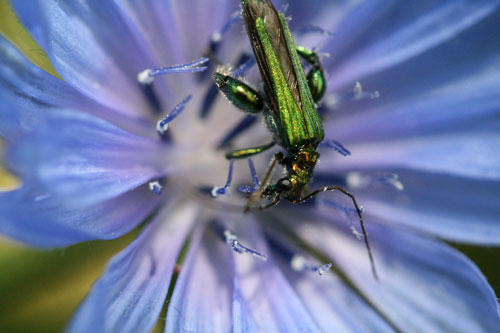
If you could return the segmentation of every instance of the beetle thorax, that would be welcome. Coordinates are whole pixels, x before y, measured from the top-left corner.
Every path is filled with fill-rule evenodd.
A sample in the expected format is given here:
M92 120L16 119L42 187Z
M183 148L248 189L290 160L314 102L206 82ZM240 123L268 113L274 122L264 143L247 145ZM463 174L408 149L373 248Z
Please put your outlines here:
M287 168L288 174L288 178L291 184L290 192L288 192L287 199L291 201L299 200L302 196L302 192L309 182L313 175L315 165L319 157L319 153L313 150L302 150L293 155Z

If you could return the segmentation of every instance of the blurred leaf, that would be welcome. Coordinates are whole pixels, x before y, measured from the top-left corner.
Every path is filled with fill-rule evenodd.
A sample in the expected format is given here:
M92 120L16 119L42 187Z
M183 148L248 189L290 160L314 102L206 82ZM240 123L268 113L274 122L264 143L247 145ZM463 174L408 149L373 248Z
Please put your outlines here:
M12 10L8 0L0 0L0 33L3 35L19 48L26 56L29 59L34 63L49 73L60 78L60 77L54 69L45 53L31 37L28 32L24 28Z
M26 248L20 245L4 240L0 240L0 304L0 332L27 331L61 331L66 326L77 307L89 291L93 282L99 277L110 257L129 244L136 237L137 231L114 241L103 241L87 242L64 249L45 251Z
M9 173L0 165L0 191L6 191L14 189L18 186L20 182L19 181L16 177Z
M51 74L60 78L44 52L31 37L27 31L24 28L12 10L8 0L0 0L0 34L2 34L20 49L32 62ZM16 188L19 184L19 180L13 175L9 173L2 166L0 160L0 191L4 191ZM0 156L1 158L2 146L2 142L0 142Z
M6 191L14 189L20 185L20 180L16 177L3 168L3 167L0 159L0 191ZM2 140L0 138L0 157L2 156L3 150L3 146L4 144Z
M497 294L497 297L500 297L500 247L481 247L470 245L453 243L452 245L457 249L463 253L475 263L486 277L488 281Z

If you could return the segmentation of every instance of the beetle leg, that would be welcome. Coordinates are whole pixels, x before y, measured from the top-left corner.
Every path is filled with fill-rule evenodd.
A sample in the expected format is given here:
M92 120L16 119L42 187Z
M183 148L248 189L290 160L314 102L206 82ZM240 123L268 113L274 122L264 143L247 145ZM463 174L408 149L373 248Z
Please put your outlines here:
M214 82L203 98L202 106L200 112L200 117L203 119L207 118L212 109L212 107L216 99L218 90L217 86ZM236 70L231 75L236 76L242 75L255 64L255 58L247 53L243 52L236 63Z
M249 157L260 153L273 147L276 143L272 142L265 145L261 146L254 147L242 149L227 153L226 156L227 159L239 159Z
M240 80L220 72L214 72L214 78L217 86L223 94L227 97L230 102L240 109L245 112L254 114L262 111L264 107L264 101L261 95L256 90L246 83Z
M270 181L272 174L277 163L282 163L283 159L283 155L280 151L274 154L274 155L271 161L265 176L260 183L259 187L250 197L247 202L244 212L247 213L257 202L261 200L264 190L268 185ZM278 200L276 204L280 201ZM278 197L279 198L279 194Z
M281 198L279 194L278 194L271 203L258 207L259 210L265 210L272 207L277 205L281 200Z
M325 76L319 57L318 53L314 51L301 46L296 45L296 49L297 53L307 62L313 66L307 75L307 79L310 90L314 101L317 102L322 99L326 91L326 81Z

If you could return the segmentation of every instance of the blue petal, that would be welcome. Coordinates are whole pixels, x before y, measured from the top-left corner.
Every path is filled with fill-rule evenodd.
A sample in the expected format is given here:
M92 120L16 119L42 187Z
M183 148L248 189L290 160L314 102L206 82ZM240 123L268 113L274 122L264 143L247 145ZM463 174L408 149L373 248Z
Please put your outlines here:
M365 2L350 15L347 16L334 35L339 36L332 43L331 53L336 56L332 58L333 64L331 74L331 86L339 87L354 83L364 77L405 61L455 36L464 30L469 28L493 12L498 7L499 1L482 0L475 0L421 1L417 3L408 4L397 1L379 1L375 0Z
M216 238L214 234L208 231L203 235L204 227L199 227L191 239L189 252L184 262L168 308L165 332L228 332L231 328L231 302L233 278L233 266L230 250L222 241Z
M149 180L163 175L165 146L156 141L133 135L101 119L86 114L67 111L47 111L43 112L43 121L39 121L36 128L29 135L9 144L6 156L6 164L11 170L20 175L24 182L32 186L37 186L50 194L58 197L69 205L87 205L122 194L143 184Z
M185 53L178 35L178 29L175 23L175 18L173 15L171 2L167 1L118 0L116 2L124 16L126 16L133 23L149 45L158 65L154 68L170 65L184 63L189 60L193 60L201 56L201 53L194 58L189 58ZM179 94L186 95L187 79L193 79L194 76L186 75L177 75L175 76L165 76L160 80L155 81L155 89L159 92L158 97L163 98L162 103L167 107L172 109L173 105L168 106L168 101L176 100ZM158 84L167 84L159 90Z
M242 292L239 279L237 275L233 273L233 289L232 312L232 324L233 332L258 332L258 325L255 321L247 304L243 296L243 292Z
M28 60L8 41L0 35L0 56L2 60L0 64L0 94L2 102L0 106L0 133L4 138L11 140L21 135L23 131L28 130L38 117L38 113L49 107L74 107L78 105L88 105L92 103L64 82L56 78L34 65Z
M399 179L405 187L401 193L391 189L373 188L365 190L355 190L356 195L368 214L377 216L394 224L406 225L456 242L496 245L500 244L500 222L498 218L500 211L500 206L498 202L500 183L496 182L465 179L445 175L410 172L399 172Z
M124 16L133 23L148 44L158 65L153 67L160 67L187 62L199 58L204 54L209 44L210 35L220 28L230 16L231 12L237 10L237 3L229 0L219 1L215 7L212 3L196 1L193 3L186 1L175 2L169 1L117 0L117 5ZM164 77L160 80L155 81L155 89L160 90L159 96L163 98L163 104L170 109L176 106L168 104L179 95L186 95L186 87L194 87L199 83L197 75L171 75ZM156 84L165 84L160 89ZM191 19L196 16L196 20Z
M365 90L379 90L381 98L342 104L335 116L325 123L325 133L335 133L335 137L348 146L353 142L393 141L401 138L449 133L469 133L474 136L477 128L493 128L497 131L495 118L500 109L500 94L497 88L500 82L498 69L500 65L500 43L488 37L500 31L497 23L500 16L498 11L450 41L400 65L362 80Z
M500 326L500 310L496 296L484 277L474 264L459 252L444 244L414 233L376 223L375 219L367 216L366 225L379 275L379 282L373 278L367 253L362 240L358 240L347 228L335 223L336 228L332 228L331 214L325 212L321 222L310 217L297 223L289 224L304 240L314 243L319 250L328 255L368 298L382 312L402 331L431 332L493 332Z
M407 85L413 88L413 95L398 101L394 101L394 97L386 97L382 94L380 101L370 100L361 105L352 104L343 109L342 113L325 124L325 133L335 133L335 137L346 144L351 141L393 140L400 137L438 133L445 131L454 131L459 132L468 131L473 126L488 124L492 122L491 117L497 115L500 109L500 94L498 90L500 83L500 59L497 55L486 59L480 59L468 61L466 66L460 71L461 75L450 78L446 75L441 75L438 82L430 80L423 84L417 84L411 79L407 80ZM417 88L421 85L425 86L427 90L420 93Z
M304 46L313 47L320 45L329 40L331 36L319 34L303 34L303 30L312 26L321 28L333 32L344 16L356 6L360 3L355 0L342 0L330 1L318 0L300 1L272 0L273 4L278 11L284 11L285 15L290 18L289 25L296 42L305 43Z
M394 332L393 328L363 300L349 287L338 277L332 274L326 274L319 276L315 273L307 274L303 272L297 272L292 270L289 265L282 266L283 272L299 295L320 327L325 332Z
M314 332L320 330L302 302L271 258L266 261L261 260L249 255L235 253L236 269L235 273L238 279L242 295L247 307L247 311L251 313L258 327L258 331L273 332L291 332L295 331ZM241 238L247 237L241 241L248 246L264 254L270 253L263 239L263 235L257 229L256 223L252 218L247 218L243 221L239 220L234 230Z
M69 328L69 332L147 332L151 330L157 320L166 296L175 264L183 243L197 215L198 210L194 207L188 205L180 206L171 205L170 209L165 209L149 224L138 238L123 251L112 259L103 275L94 285L89 295L79 309L72 321Z
M79 207L69 208L64 203L39 189L32 189L25 185L22 189L10 192L0 192L0 232L10 237L37 247L63 247L87 240L116 238L128 232L141 223L157 204L159 200L158 196L154 194L145 186L110 200L87 206L83 205Z
M155 55L156 59L163 62L161 65L181 63L186 63L186 56L179 33L182 28L178 25L185 23L184 21L177 22L176 17L173 11L173 2L165 1L120 0L116 0L122 12L133 21L141 33L152 47L151 48ZM202 53L198 53L192 60L200 57ZM193 37L199 37L195 32L191 31ZM205 29L208 34L210 29ZM186 20L188 23L192 20Z
M500 180L500 134L497 130L482 130L468 131L464 129L462 132L434 135L387 141L361 143L347 145L352 154L349 158L338 161L334 154L323 154L321 167L317 170L326 169L330 171L339 170L345 172L351 170L385 170L389 172L396 170L407 169L435 173L439 173L486 180Z
M336 44L336 40L341 36L334 35L334 32L338 27L344 17L359 5L359 1L353 0L326 1L322 0L313 0L311 1L296 1L292 2L282 1L280 5L273 1L277 9L278 8L288 7L285 12L286 16L292 18L289 22L290 28L294 37L296 44L302 45L309 48L319 48L320 52L326 51L330 50L330 43ZM326 55L321 62L327 65L328 58ZM337 56L331 53L331 56L335 57ZM322 30L315 30L319 28Z
M36 128L39 122L45 117L44 113L47 109L60 108L68 108L78 110L97 115L122 127L137 133L144 134L152 133L151 128L145 129L147 123L144 119L120 117L116 112L97 103L79 93L66 82L56 78L34 65L14 46L0 35L0 56L3 60L0 64L0 95L2 102L0 106L0 136L7 140L12 141ZM147 124L152 127L151 123Z
M463 99L471 95L475 97L472 101L477 101L478 97L491 95L496 92L490 87L496 81L498 85L497 67L499 62L500 41L492 37L500 32L498 21L500 17L500 10L496 10L456 36L439 44L425 52L406 61L369 76L358 79L367 90L378 90L381 98L364 103L361 107L379 108L383 106L387 106L400 104L406 100L420 104L424 101L443 95L451 96L455 92L455 99ZM360 107L359 102L352 105L344 113L345 105L342 109L342 113L348 114ZM449 121L455 123L454 118L449 116ZM486 91L480 91L481 83ZM474 107L474 103L470 103L467 107ZM446 126L446 122L442 122L441 126ZM488 81L482 83L481 79ZM457 104L459 108L464 106ZM415 119L420 120L422 116Z
M213 3L204 1L192 0L180 1L171 2L171 8L176 25L179 38L181 45L186 51L187 55L194 59L198 57L206 51L211 35L223 26L229 20L232 13L238 9L238 3L230 0L225 0L218 2L216 7ZM238 34L242 31L237 28L234 29Z
M113 109L131 114L138 114L150 109L135 77L140 71L154 66L149 59L149 50L131 22L125 19L112 2L93 1L81 2L62 2L51 0L30 1L30 2L15 0L12 5L30 33L48 55L52 63L60 75L71 85L86 95Z

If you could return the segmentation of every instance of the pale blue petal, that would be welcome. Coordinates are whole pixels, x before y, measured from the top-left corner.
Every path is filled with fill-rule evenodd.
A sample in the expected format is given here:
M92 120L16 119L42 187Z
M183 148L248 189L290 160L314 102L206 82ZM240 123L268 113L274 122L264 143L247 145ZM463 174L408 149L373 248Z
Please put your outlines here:
M412 76L406 80L406 84L415 88L412 95L395 102L395 96L389 97L382 94L379 100L369 100L361 104L354 102L341 108L341 113L330 118L325 124L325 133L333 135L344 143L355 141L394 140L395 138L449 131L464 132L474 126L488 124L492 122L494 116L500 114L500 93L498 89L500 82L500 57L496 55L476 61L470 61L460 71L458 77L441 76L439 81L426 81L426 90L419 93L418 87L421 83L415 84Z
M459 252L444 244L404 230L375 223L376 219L367 214L365 221L374 256L379 278L378 282L372 275L369 260L363 241L356 238L345 225L333 220L329 211L324 211L323 218L313 217L300 220L287 221L294 231L321 251L331 257L333 261L356 285L369 299L378 308L401 330L407 332L494 332L500 325L499 306L495 294L482 274L472 262Z
M36 186L72 206L89 205L121 194L142 185L152 178L163 176L165 164L166 146L156 141L131 134L101 119L86 114L68 111L52 111L46 110L43 114L43 121L39 121L36 126L29 135L9 144L6 156L6 165L23 179L26 184Z
M208 48L208 39L197 41L201 36L190 27L188 31L190 37L186 40L181 38L181 31L184 35L185 22L192 24L193 20L180 20L174 12L174 2L170 1L117 0L116 3L123 15L134 25L149 47L155 60L155 68L183 63L200 58L204 53L204 49L200 51L199 47ZM197 75L184 75L167 75L155 81L155 89L165 108L170 109L175 106L177 96L188 94L187 90L192 89L197 83ZM216 8L221 14L225 12L220 5L216 6L211 5L211 8ZM188 50L194 46L198 47L196 53ZM209 29L204 29L203 36L210 33ZM224 25L223 20L217 23ZM196 4L192 9L200 7Z
M258 331L273 332L289 332L293 331L314 332L319 332L320 330L309 312L281 272L270 257L264 261L248 254L235 254L236 268L236 274L239 281L239 285L248 310L252 315L258 327ZM240 236L242 243L266 255L270 253L254 220L246 217L244 220L239 219L234 231Z
M148 187L144 186L112 199L94 204L89 206L83 205L71 208L66 206L65 203L40 189L30 188L26 185L19 190L8 192L0 192L0 232L19 241L38 247L62 247L89 240L100 239L113 239L119 237L133 229L147 217L158 203L159 197L151 192Z
M318 171L325 170L347 172L353 170L385 170L389 172L403 169L434 173L446 174L483 180L500 180L500 132L496 130L464 130L460 132L418 137L412 137L385 141L347 144L349 143L344 141L351 153L350 157L339 159L338 154L324 153Z
M334 1L314 0L310 0L308 1L295 1L291 2L283 1L272 1L277 9L280 10L285 6L286 10L285 14L291 17L290 24L296 28L300 28L306 26L315 25L325 29L331 29L334 25L339 23L339 18L346 15L346 12L359 3L355 0L338 0Z
M500 194L500 182L484 181L467 179L445 175L413 172L399 172L399 178L405 189L400 192L390 187L375 187L364 190L353 190L366 212L379 217L394 224L406 225L438 236L447 239L458 242L496 245L500 244L500 221L498 217L500 213L500 206L497 199Z
M342 114L350 114L356 111L361 112L366 109L379 108L385 106L400 105L406 101L419 104L436 96L446 93L449 97L454 89L461 94L455 94L455 98L462 100L470 95L476 97L471 101L477 101L477 97L491 95L494 91L491 86L495 79L498 85L498 75L494 76L499 63L500 41L494 38L500 31L498 23L500 16L500 10L497 10L454 37L441 43L421 54L401 63L369 76L358 79L366 91L379 91L380 98L363 102L350 103L342 105ZM352 82L345 89L352 90ZM453 117L448 117L450 122L455 123ZM486 89L483 93L480 89L481 85ZM473 103L464 105L468 107L473 107ZM457 108L465 106L457 104ZM446 126L446 121L442 125ZM486 80L483 84L482 79Z
M341 37L333 33L337 30L339 24L343 22L343 18L359 5L359 1L355 0L323 1L325 0L315 0L311 1L294 1L292 2L282 1L280 5L273 1L278 9L284 5L288 8L285 12L286 16L290 18L289 25L296 44L311 48L317 48L322 53L322 61L326 64L329 57L323 55L328 52L333 44L337 44L337 39ZM315 28L323 29L323 34L317 30L314 32Z
M184 1L175 1L171 2L171 9L176 27L177 35L186 54L193 59L204 53L209 45L211 35L223 26L229 20L232 13L238 10L238 1L224 0L218 1L216 5L212 2L193 0L186 0ZM234 27L233 31L241 36L241 22ZM164 33L171 33L168 30Z
M243 293L241 289L239 277L233 272L233 289L232 312L232 331L235 332L246 332L244 333L258 332L258 325L255 321L247 304L243 296Z
M17 48L0 35L0 56L3 60L0 64L0 98L2 102L0 106L0 136L10 141L30 132L42 122L45 116L44 112L48 109L59 108L68 108L94 114L132 132L147 135L152 135L156 134L151 123L147 119L122 117L118 113L99 104L79 93L66 82L54 77L31 63Z
M80 307L72 321L69 328L69 332L147 332L151 330L156 322L166 297L175 264L183 243L196 218L198 210L190 205L177 206L173 205L169 209L165 209L149 224L138 238L123 251L112 259L103 275L94 285L89 295Z
M56 78L34 65L22 55L20 51L0 34L0 56L2 60L0 64L0 97L2 102L0 106L0 133L3 138L10 140L20 136L24 130L29 130L31 124L37 122L38 113L49 107L62 107L89 106L93 103L80 94L66 83Z
M151 48L157 60L165 63L161 65L181 63L186 61L186 56L183 41L179 34L186 24L194 20L181 20L175 16L173 9L174 5L172 1L153 1L131 0L116 0L121 9L136 25L140 32L152 47ZM200 38L196 31L190 30L191 36L189 42L193 38ZM215 10L221 11L221 6L213 6L213 4L208 8ZM218 3L223 3L222 8L226 8L229 1L221 1ZM193 4L192 9L198 8L202 3ZM202 53L198 53L192 60L200 57ZM210 29L205 29L204 33L210 33ZM204 39L204 43L208 43L208 39ZM217 22L223 26L223 21ZM219 14L225 14L224 10ZM189 45L194 44L190 42Z
M183 265L168 307L165 332L229 332L231 328L231 306L233 275L233 266L230 248L222 241L216 238L215 234L208 230L204 231L205 227L199 227L191 238L189 251Z
M347 16L335 34L340 36L328 51L335 55L332 60L331 74L331 86L339 87L351 84L367 76L403 62L424 52L454 37L462 31L469 28L493 12L498 7L499 1L481 0L422 1L411 3L405 3L398 1L382 1L374 0L365 2L351 14Z
M13 7L28 30L46 53L59 74L71 85L89 97L113 109L130 114L138 114L149 111L150 107L141 91L136 77L139 72L152 66L148 56L148 50L134 26L124 18L112 2L94 0L85 2L47 1L17 1L12 1Z
M393 328L378 314L374 310L371 305L364 301L343 281L338 277L330 272L320 276L315 272L297 272L292 270L289 265L283 265L282 268L284 274L288 279L309 310L321 329L325 332L371 332L375 333L380 332L394 332Z

